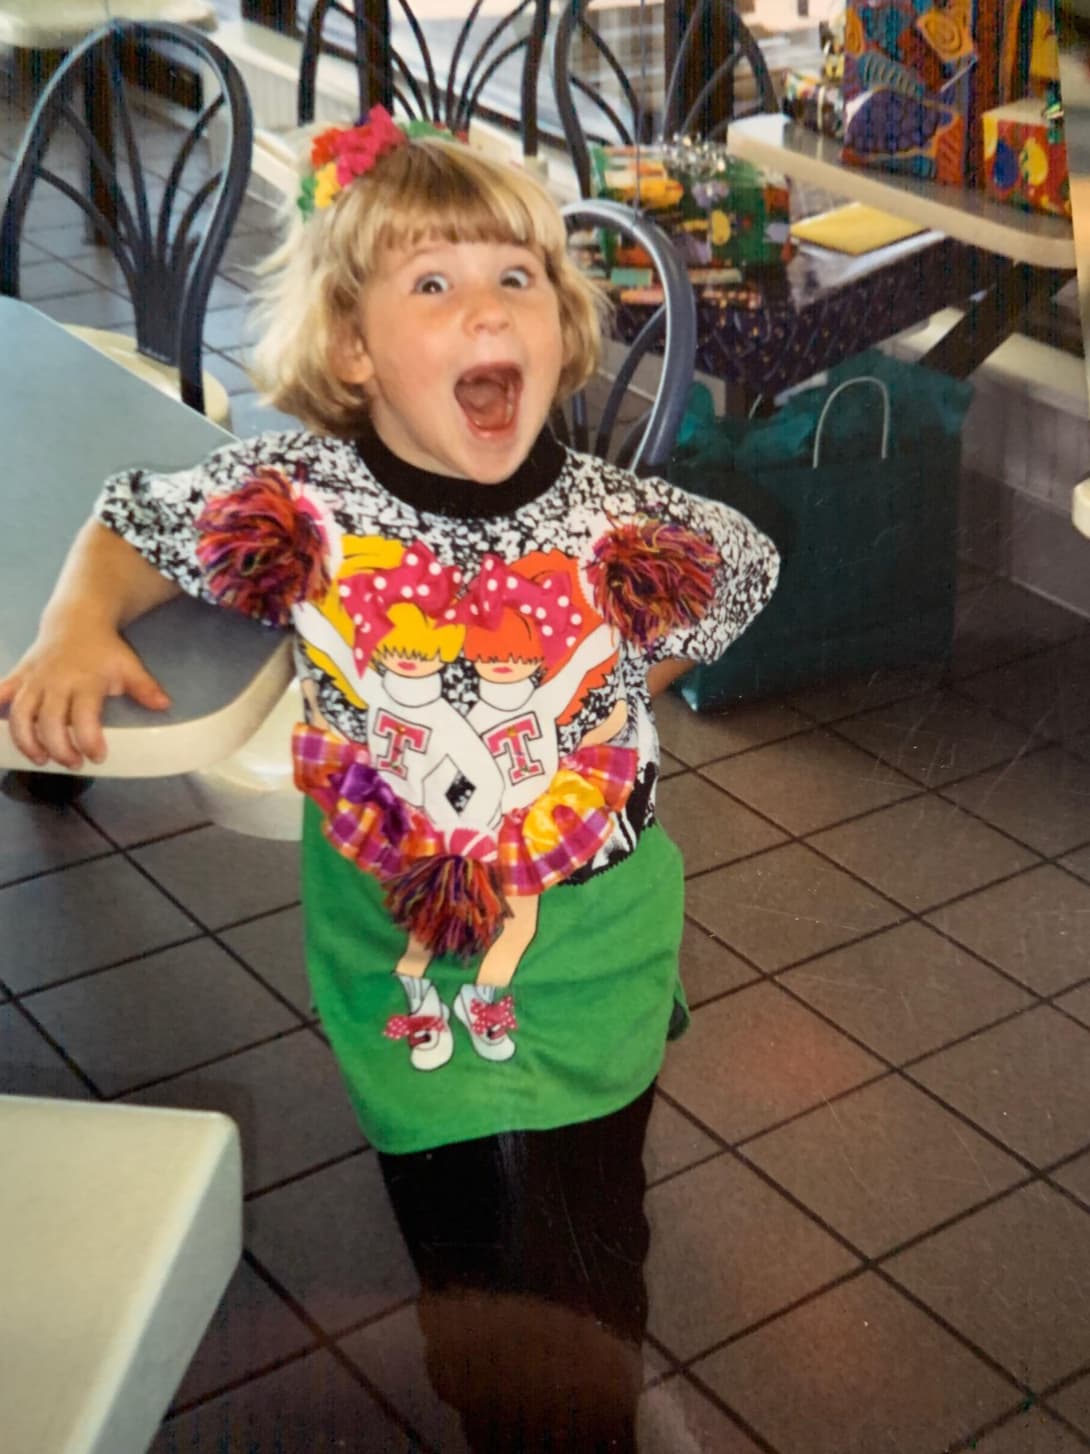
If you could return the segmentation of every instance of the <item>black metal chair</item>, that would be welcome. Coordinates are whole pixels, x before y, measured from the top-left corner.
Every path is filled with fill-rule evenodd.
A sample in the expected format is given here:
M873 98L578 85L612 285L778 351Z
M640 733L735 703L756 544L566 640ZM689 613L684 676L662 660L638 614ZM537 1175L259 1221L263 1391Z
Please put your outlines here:
M368 17L368 0L316 0L306 28L297 97L297 123L304 127L315 120L317 67L320 54L332 38L329 34L331 17L342 17L344 38L351 37L356 68L360 115L376 102L405 117L426 120L458 132L467 130L471 119L485 110L484 91L502 64L521 54L520 97L520 129L524 155L533 156L537 150L537 88L548 22L549 0L518 0L503 17L481 16L483 0L474 0L463 20L447 22L452 44L445 83L439 79L436 37L444 22L430 21L431 43L406 0L389 7L391 31L398 11L409 29L414 44L404 53Z
M696 343L696 311L694 294L685 265L667 235L648 218L617 202L587 199L571 203L562 209L571 236L589 232L596 237L601 229L621 235L647 252L664 299L630 344L608 388L600 374L553 417L553 427L559 438L575 449L608 458L644 476L663 473L673 450L693 381ZM660 371L650 406L628 420L630 389L644 360Z
M722 138L731 120L781 109L773 81L759 46L729 0L697 0L680 40L670 74L664 81L661 111L638 93L632 81L647 81L646 66L624 66L587 14L592 0L568 0L559 13L554 36L553 81L555 100L581 194L588 197L592 189L586 117L590 118L592 140L633 146L687 135L709 140ZM611 85L596 85L574 72L572 56L577 44L594 56L612 78L615 106L609 97ZM699 48L707 58L701 73L701 89L686 110L683 85ZM753 97L737 95L738 71L745 65L751 70ZM619 13L645 25L641 11L627 10Z
M31 116L0 206L0 294L19 297L21 240L31 197L37 184L53 188L75 204L116 261L134 307L135 338L81 327L70 330L161 388L177 393L186 404L225 424L229 419L226 390L202 370L202 333L210 288L246 190L252 146L252 117L244 82L233 63L205 34L173 24L114 21L98 30L70 53L45 88ZM152 163L141 151L146 131L131 111L124 76L134 57L156 47L199 63L204 109L180 139L173 161ZM89 183L82 189L57 167L71 168L72 152L89 160ZM209 164L199 144L207 140L212 125L223 160ZM65 161L52 163L49 150L55 144ZM89 103L95 111L93 130L88 115Z
M537 94L549 12L549 0L515 0L503 16L481 16L483 0L473 0L464 18L429 22L427 32L406 0L397 0L397 5L376 4L374 0L316 0L305 27L297 90L296 126L289 130L260 129L256 136L254 173L290 196L298 186L298 159L317 123L349 124L379 102L399 118L424 120L463 133L474 119L496 119L517 112L523 158L535 158L538 151ZM347 63L352 68L335 85L337 99L319 104L318 67L323 57ZM501 91L510 79L502 69L513 63L519 64L518 83L501 99ZM394 43L400 29L410 41L404 48ZM385 9L389 27L373 18ZM488 107L489 87L495 100L507 103Z

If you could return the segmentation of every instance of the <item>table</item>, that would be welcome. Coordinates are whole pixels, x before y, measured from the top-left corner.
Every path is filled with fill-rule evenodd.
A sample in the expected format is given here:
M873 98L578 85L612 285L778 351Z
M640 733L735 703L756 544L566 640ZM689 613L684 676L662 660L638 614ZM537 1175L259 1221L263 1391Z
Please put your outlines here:
M1010 266L1005 258L928 228L898 243L855 258L805 245L786 267L746 268L746 287L757 295L749 307L730 299L698 296L696 367L738 391L728 406L745 413L757 395L769 400L876 344L928 319L947 307L967 308L974 296L987 296L1001 284ZM833 207L842 199L826 186L792 178L791 209L793 222ZM650 307L625 302L617 309L616 324L620 336L631 343L651 313ZM776 115L731 123L728 138L759 120L782 132L785 121ZM965 374L973 367L958 359L948 371ZM778 155L771 171L784 171L783 157ZM822 184L837 181L822 173Z
M195 463L232 437L203 417L125 370L25 303L0 297L0 437L5 441L5 466L2 486L5 528L0 534L0 677L8 673L30 641L69 544L90 511L104 477L132 465L172 471ZM109 757L93 771L99 777L161 776L204 769L229 757L252 736L280 698L293 675L288 634L183 596L134 622L124 634L173 699L165 713L150 712L127 699L108 699L104 716ZM28 768L28 762L16 751L0 708L0 768Z
M238 1132L232 1120L215 1113L0 1095L0 1275L4 1313L0 1323L0 1428L5 1449L33 1454L144 1454L235 1268L242 1248L241 1165Z
M1026 212L991 199L981 191L928 182L877 169L846 165L840 161L840 141L814 132L781 115L767 114L732 122L725 141L729 154L878 208L965 243L1038 268L1070 272L1076 265L1071 223L1064 218Z
M763 296L758 307L750 309L697 299L696 368L742 390L744 395L771 398L883 340L924 321L946 307L963 305L974 293L994 286L998 272L997 259L932 232L917 236L861 259L818 257L815 250L802 251L784 270L768 271L763 280L757 270L747 270L747 277L759 280ZM625 303L617 311L618 332L630 343L651 312Z
M928 182L874 169L844 165L840 159L840 143L778 115L762 115L732 123L725 142L731 154L852 200L866 203L945 235L952 242L1000 261L979 297L968 306L960 323L938 342L923 362L965 378L1016 328L1021 315L1037 298L1050 296L1069 279L1076 266L1071 223L1062 218L1030 213L994 201L981 192Z
M191 25L208 30L216 28L216 15L213 6L204 0L127 0L115 5L106 0L4 0L0 13L0 44L30 51L71 49L93 31L113 19L147 22L168 22Z

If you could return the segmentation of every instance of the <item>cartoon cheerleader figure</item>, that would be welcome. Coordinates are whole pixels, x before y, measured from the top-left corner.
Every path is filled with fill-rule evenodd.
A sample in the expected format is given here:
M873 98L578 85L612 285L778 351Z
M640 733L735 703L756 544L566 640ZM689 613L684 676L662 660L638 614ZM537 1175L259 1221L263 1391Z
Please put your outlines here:
M367 709L367 744L371 764L404 802L422 808L436 828L447 833L470 826L482 832L496 825L503 784L492 757L442 690L442 669L458 656L465 634L453 601L461 579L459 570L443 567L420 541L409 547L381 538L357 541L343 541L345 565L333 588L339 611L330 603L297 607L296 623L311 659L334 674L351 699Z
M618 636L587 604L579 588L574 563L557 551L507 564L492 554L485 557L462 606L468 626L462 653L477 671L479 699L467 716L499 768L503 782L501 838L506 840L505 862L518 864L508 875L509 918L482 959L475 983L461 986L453 1010L469 1032L475 1049L486 1060L503 1061L516 1053L510 1031L517 1029L512 996L497 993L508 987L536 931L541 888L567 875L564 821L584 831L590 821L604 841L611 829L612 809L623 804L630 756L604 746L626 726L624 701L583 737L573 755L561 759L558 728L576 713L587 690L604 681L617 656Z
M442 669L457 657L466 633L454 601L462 573L440 565L429 549L418 541L408 548L384 538L343 540L343 569L322 606L304 605L296 609L296 623L310 659L329 672L355 704L367 708L367 762L402 802L422 810L430 829L464 849L483 839L499 820L503 781L491 753L464 717L442 694ZM426 973L432 954L411 931L408 945L394 972L406 994L408 1014L393 1017L385 1029L387 1037L408 1040L412 1066L423 1071L441 1068L454 1052L448 1013ZM387 845L375 845L376 861Z

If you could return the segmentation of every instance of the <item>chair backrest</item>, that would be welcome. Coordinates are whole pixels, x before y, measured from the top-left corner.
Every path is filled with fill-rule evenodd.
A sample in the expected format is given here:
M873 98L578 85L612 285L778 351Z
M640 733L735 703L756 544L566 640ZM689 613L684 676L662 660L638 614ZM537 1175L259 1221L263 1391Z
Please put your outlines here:
M134 307L136 348L145 355L178 368L182 401L203 412L202 332L209 291L245 193L252 151L252 116L245 85L233 62L202 32L173 24L114 21L94 32L70 52L46 86L30 118L0 208L0 294L19 296L21 238L33 188L42 183L73 201L118 263ZM154 47L166 47L171 55L182 53L199 61L204 108L188 130L179 132L176 154L162 158L161 129L155 128L155 154L148 155L147 129L131 111L124 72ZM213 123L220 161L210 162L207 149L200 146ZM86 166L83 182L71 180L73 157ZM54 165L49 152L54 143L61 159Z
M661 111L632 82L642 83L647 35L636 35L641 61L624 63L603 37L588 10L592 0L564 0L556 25L553 53L553 87L557 107L582 196L591 194L591 173L587 130L582 117L591 117L593 139L630 145L683 136L720 139L733 119L780 109L775 87L760 48L730 0L696 0L679 43L669 76L663 78ZM604 86L578 75L577 48L596 57L596 70L607 69L613 79ZM683 89L696 52L705 58L698 95L686 108ZM744 62L752 73L752 95L736 96L736 74ZM644 23L640 10L628 8L610 12L629 28ZM609 99L612 91L620 109Z
M471 118L485 111L485 89L501 67L520 55L519 112L523 155L536 156L538 143L537 90L549 13L549 0L516 0L505 14L481 16L484 0L473 0L463 21L428 21L431 44L407 0L386 6L389 26L378 25L372 18L376 8L372 0L316 0L306 27L297 94L297 124L308 126L315 120L317 66L323 49L350 53L356 64L360 116L377 102L405 118L425 120L459 133L467 129ZM407 26L413 42L404 52L392 45L390 35L399 14Z
M648 218L617 202L589 199L567 204L562 210L570 234L588 231L618 234L647 253L664 296L661 304L637 329L614 379L606 389L597 377L552 420L559 437L575 449L608 458L642 475L663 473L674 447L694 377L697 330L695 296L685 265L667 235ZM645 358L662 363L652 404L624 426L624 436L617 438L629 393L638 368ZM597 408L592 408L591 394L603 395Z

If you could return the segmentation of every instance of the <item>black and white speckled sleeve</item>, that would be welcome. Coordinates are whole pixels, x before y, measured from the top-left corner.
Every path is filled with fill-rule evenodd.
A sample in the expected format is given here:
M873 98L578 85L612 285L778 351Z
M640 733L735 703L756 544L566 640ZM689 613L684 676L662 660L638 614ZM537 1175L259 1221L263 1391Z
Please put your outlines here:
M260 464L273 465L289 471L301 454L306 453L311 436L301 433L267 434L225 446L194 467L166 474L142 469L124 471L107 479L93 509L95 518L134 547L165 576L193 596L216 605L216 599L209 590L196 551L198 540L196 521L209 498L239 488Z
M647 514L679 524L710 539L722 559L716 574L714 600L708 612L696 626L668 633L657 640L649 653L651 661L679 658L701 663L713 663L746 628L770 599L778 580L779 556L776 546L743 515L725 504L693 495L657 478L640 482L646 493Z

